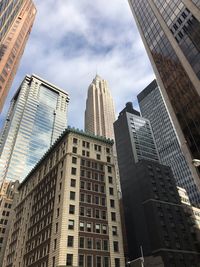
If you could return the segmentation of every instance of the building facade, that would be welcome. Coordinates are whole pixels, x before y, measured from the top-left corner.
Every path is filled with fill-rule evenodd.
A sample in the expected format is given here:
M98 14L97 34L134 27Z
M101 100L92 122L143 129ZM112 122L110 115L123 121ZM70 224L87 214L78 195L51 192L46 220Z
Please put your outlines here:
M18 182L5 181L1 184L0 193L0 264L2 267L3 261L3 259L6 247L8 235L10 227L10 226L13 216L14 211L13 206L15 205L17 198L18 193L17 189L19 184Z
M200 174L199 169L192 165L192 159L200 159L200 68L200 16L199 1L183 0L174 1L154 0L143 0L139 1L135 0L128 0L148 54L157 78L158 82L179 138L182 150L198 187L200 188Z
M32 0L16 0L18 1L11 0L6 1L0 1L0 113L2 109L7 95L10 88L16 72L28 38L35 18L36 13L36 9L34 4Z
M0 140L0 180L8 179L21 181L30 171L41 157L65 129L67 125L67 111L69 98L67 93L55 86L35 75L30 76L26 76L11 102L10 108L1 133Z
M68 127L62 135L44 156L21 184L19 188L19 199L15 211L15 216L11 228L3 266L12 267L16 266L29 267L33 266L54 267L72 266L77 267L124 267L124 260L123 245L119 212L119 206L115 176L115 172L113 152L113 142L107 139L96 137Z
M125 221L128 246L129 261L135 263L141 256L141 247L142 245L145 263L145 259L155 266L157 259L160 266L167 267L180 267L184 266L189 267L197 267L199 263L198 242L196 234L190 234L191 227L183 208L180 199L173 175L170 167L160 164L151 129L148 125L147 120L137 115L137 111L131 109L129 103L129 107L124 109L120 114L114 125L115 136L119 167ZM137 131L141 137L139 140Z
M177 185L186 189L188 193L190 200L193 205L200 205L200 191L195 183L195 182L189 167L181 150L178 139L169 114L160 90L157 84L156 80L154 80L137 96L142 116L150 120L155 140L160 158L162 165L170 166L173 172Z
M114 135L113 124L115 120L115 112L114 103L106 80L104 80L97 75L93 81L90 85L88 89L88 94L86 103L85 118L85 130L86 132L101 136L108 138L114 139Z

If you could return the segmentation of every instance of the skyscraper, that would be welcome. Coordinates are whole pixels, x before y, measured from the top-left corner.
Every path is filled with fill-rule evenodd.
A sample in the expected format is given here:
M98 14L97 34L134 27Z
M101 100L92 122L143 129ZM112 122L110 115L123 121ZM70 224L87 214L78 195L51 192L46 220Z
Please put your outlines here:
M86 267L125 267L124 259L122 233L116 184L113 151L113 141L69 128L68 127L62 135L42 158L31 172L19 186L19 200L16 206L16 211L11 228L3 266L5 267L18 266L30 267L34 266L55 267L69 266Z
M120 113L118 118L114 125L115 136L119 167L122 193L122 200L124 208L124 213L128 245L129 259L131 261L141 257L141 252L140 247L143 246L144 262L149 266L156 266L155 260L161 261L159 266L166 267L170 267L174 266L181 267L197 267L199 263L199 255L197 249L198 240L196 235L191 234L191 224L183 209L173 175L170 167L160 164L155 143L149 121L139 116L137 111L134 110L129 103L124 110Z
M108 85L106 80L104 80L97 75L93 81L90 85L88 89L88 93L86 105L85 116L85 131L96 135L103 136L109 138L114 139L114 135L113 124L115 120L115 112L114 103L111 94L109 90Z
M156 80L154 80L138 95L138 99L141 112L142 116L150 120L155 140L160 158L162 164L166 165L171 167L178 186L182 187L186 189L190 198L191 203L196 205L200 205L200 192L197 187L191 172L183 154L181 150L177 136L169 115L168 111L163 98L160 90L157 84Z
M175 1L173 0L166 1L160 0L129 0L130 5L145 46L154 70L161 90L180 140L181 148L187 161L196 182L200 189L200 172L192 164L192 159L200 159L200 68L200 1L180 0Z
M33 24L36 13L36 9L34 4L32 0L10 0L6 1L0 1L0 113L2 109L7 95L13 80L19 64L22 55L28 38Z
M67 110L69 99L68 94L57 87L33 74L32 76L26 76L12 100L5 123L0 136L0 179L22 180L34 166L49 147L59 136L67 126Z

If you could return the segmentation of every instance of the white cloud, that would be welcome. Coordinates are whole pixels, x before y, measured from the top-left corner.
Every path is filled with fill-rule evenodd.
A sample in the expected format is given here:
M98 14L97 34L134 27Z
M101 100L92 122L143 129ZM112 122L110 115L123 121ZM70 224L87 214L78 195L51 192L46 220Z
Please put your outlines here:
M37 0L35 1L38 11L36 20L18 72L6 105L8 107L9 101L17 87L23 79L26 73L34 73L55 84L68 92L70 96L69 113L69 122L72 126L83 128L83 117L87 92L88 87L97 72L103 78L107 79L116 105L117 114L122 109L127 101L135 101L137 95L154 77L150 64L135 25L134 20L129 7L127 1L121 0L107 1L109 0L75 0L71 1L67 0L47 0L43 1ZM8 108L5 108L1 117L4 118Z

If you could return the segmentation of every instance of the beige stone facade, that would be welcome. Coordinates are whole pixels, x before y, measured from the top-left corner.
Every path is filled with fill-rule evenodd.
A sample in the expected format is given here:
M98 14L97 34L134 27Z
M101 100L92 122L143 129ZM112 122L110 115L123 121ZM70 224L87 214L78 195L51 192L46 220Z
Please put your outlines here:
M17 188L19 184L19 182L15 182L7 181L6 180L1 184L0 191L0 266L2 266L3 258L7 242L8 235L10 226L13 216L13 211L14 213L13 206L14 206L17 199Z
M15 211L15 217L12 224L3 265L5 267L27 267L31 266L52 267L70 266L79 267L124 267L124 257L121 224L119 212L119 204L117 195L116 178L113 153L112 142L106 139L92 136L80 131L68 128L57 142L53 145L19 187L19 199Z
M86 132L101 136L108 138L114 139L114 135L113 124L115 120L115 112L114 103L111 94L109 90L107 81L96 75L95 79L93 81L90 85L88 89L88 93L86 105L85 116L85 130Z
M14 18L10 25L8 29L4 34L2 40L0 37L0 113L2 109L7 95L10 88L16 72L22 55L28 38L33 24L36 13L36 9L32 0L26 0L22 1L7 1L7 6L0 15L0 18L4 16L5 13L7 13L7 8L11 9L12 5L13 10L10 11L10 16L12 15ZM4 26L1 25L0 33L6 30ZM4 24L10 19L9 14L7 15ZM15 12L16 14L11 15Z

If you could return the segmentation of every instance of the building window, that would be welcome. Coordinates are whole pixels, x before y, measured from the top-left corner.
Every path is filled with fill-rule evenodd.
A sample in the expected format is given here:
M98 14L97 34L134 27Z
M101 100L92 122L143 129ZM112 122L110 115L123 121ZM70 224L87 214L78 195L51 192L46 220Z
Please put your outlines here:
M75 200L75 192L74 191L70 191L70 200Z
M69 205L69 214L75 214L75 205Z
M117 236L117 226L112 226L112 232L113 236Z
M71 169L71 173L72 175L76 175L76 168L72 167Z
M110 201L110 205L113 209L115 206L115 202L112 198Z
M84 255L79 255L79 265L77 266L81 267L84 267Z
M84 248L84 237L80 237L79 240L79 246L80 248Z
M78 139L77 138L73 138L73 144L77 144L78 143Z
M103 240L103 249L104 251L108 251L108 240Z
M91 228L91 223L87 223L86 226L87 232L91 232L92 226Z
M55 257L53 257L52 260L52 267L55 267Z
M96 233L100 233L100 224L96 224L95 227L95 229Z
M104 206L106 205L106 200L103 196L101 199L101 205Z
M111 212L111 219L112 221L116 221L116 213L115 212Z
M92 212L91 208L87 208L86 211L86 215L87 217L91 217L92 216Z
M107 226L106 225L102 225L102 232L103 234L107 234Z
M73 164L77 164L77 158L76 157L72 157L72 162Z
M71 179L71 187L76 187L76 180L75 179Z
M92 238L87 238L87 247L88 249L92 249Z
M72 236L68 236L67 245L69 247L73 247L74 239L74 237Z
M72 150L72 151L75 155L77 152L77 147L73 147Z
M112 167L111 166L107 166L108 172L108 173L112 173Z
M80 231L84 231L84 222L80 222L80 223L79 227Z
M84 207L80 207L80 216L84 216L85 212L85 208Z
M96 157L97 160L101 160L101 155L99 154L97 154Z
M73 266L73 254L67 254L66 266Z
M97 256L96 259L96 267L101 267L102 266L101 261L101 256Z
M109 153L110 153L110 148L106 148L106 152Z
M119 248L118 241L114 241L113 244L114 252L119 252Z
M113 188L110 187L109 189L109 193L110 195L114 195L114 191Z
M82 181L80 183L80 188L83 189L85 188L85 183L86 182Z
M101 250L101 240L100 239L96 239L96 250Z
M101 213L101 218L104 220L106 220L107 216L106 218L106 211L103 210Z
M108 176L109 183L112 184L113 184L113 178L110 176Z
M109 263L109 257L104 257L104 267L109 267L110 266Z
M57 239L54 239L54 244L53 249L56 250L57 244Z
M88 150L86 153L87 158L88 157L90 157L90 154Z
M92 196L90 195L85 196L87 197L87 203L91 203Z
M93 263L92 265L92 256L91 255L87 255L87 265L85 266L90 267L92 267Z
M68 223L68 229L73 230L74 228L74 220L69 220Z
M119 258L115 258L115 267L120 267L120 259Z
M108 155L107 157L107 162L110 163L111 161L111 159Z

